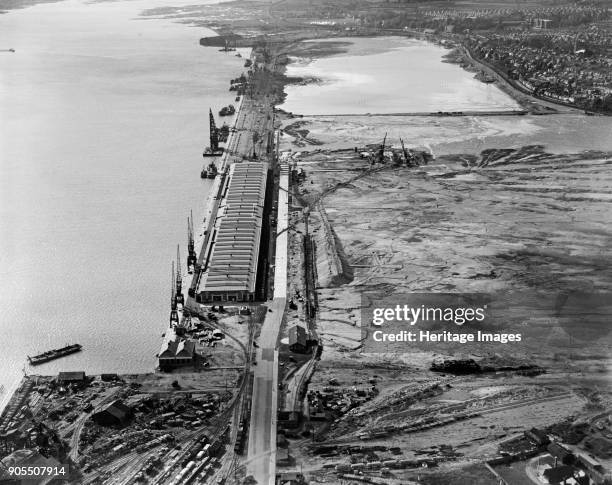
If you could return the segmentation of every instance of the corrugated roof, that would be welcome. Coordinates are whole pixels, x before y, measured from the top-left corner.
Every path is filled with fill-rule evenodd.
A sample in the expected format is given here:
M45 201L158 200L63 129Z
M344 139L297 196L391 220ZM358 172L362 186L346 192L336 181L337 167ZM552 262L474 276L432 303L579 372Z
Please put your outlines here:
M199 292L242 291L255 292L258 259L262 226L263 210L265 199L268 164L261 162L243 162L233 164L230 169L222 203L220 207L212 242L213 248L208 265L202 277L199 288Z
M69 371L67 372L59 372L58 376L58 380L61 381L85 380L86 376L85 372L83 371Z

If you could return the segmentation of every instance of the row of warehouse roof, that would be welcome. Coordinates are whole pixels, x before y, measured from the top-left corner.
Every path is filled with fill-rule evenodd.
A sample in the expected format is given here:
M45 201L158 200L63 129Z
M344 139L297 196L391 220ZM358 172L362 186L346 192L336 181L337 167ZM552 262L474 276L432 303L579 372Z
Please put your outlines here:
M240 300L254 299L256 288L257 271L265 201L268 170L268 164L260 162L242 162L231 165L225 184L218 216L214 226L210 255L200 282L199 292L204 301L233 299Z

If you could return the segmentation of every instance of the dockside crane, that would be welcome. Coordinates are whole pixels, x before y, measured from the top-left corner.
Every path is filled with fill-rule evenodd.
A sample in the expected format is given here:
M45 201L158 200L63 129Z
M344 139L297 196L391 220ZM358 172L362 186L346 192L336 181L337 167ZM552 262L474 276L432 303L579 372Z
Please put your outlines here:
M191 210L191 214L188 218L188 246L187 269L189 274L193 274L194 272L197 261L197 257L195 249L194 237L193 220L193 214Z
M171 304L170 321L170 325L173 326L178 325L177 301L176 297L175 278L174 261L172 262L171 279Z
M182 293L182 277L181 273L180 252L180 248L177 244L177 261L176 284L176 296L177 308L179 304L182 307L184 304L184 296Z
M211 109L209 107L210 142L210 148L213 153L219 151L219 133L215 123L214 117Z
M374 158L374 163L384 163L384 154L386 143L387 134L386 132L382 143L380 147L377 155L375 159Z
M415 162L417 166L418 164L414 158L413 154L408 151L405 147L403 140L403 139L400 138L402 149L406 166L412 166L413 162Z

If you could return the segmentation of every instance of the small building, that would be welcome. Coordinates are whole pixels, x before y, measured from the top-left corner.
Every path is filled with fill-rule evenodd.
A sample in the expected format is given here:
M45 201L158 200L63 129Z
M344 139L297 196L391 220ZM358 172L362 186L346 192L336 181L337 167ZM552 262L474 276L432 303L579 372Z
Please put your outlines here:
M70 372L59 372L57 379L57 383L61 385L77 385L81 386L87 384L87 377L84 371L74 371Z
M161 371L169 371L176 368L193 365L195 361L195 342L178 337L171 328L166 332L158 357L158 364Z
M289 329L289 348L292 352L301 353L305 353L308 347L307 342L307 336L306 331L303 327L299 325L295 325Z
M296 472L284 472L286 473L281 473L277 475L276 483L279 485L304 485L307 483L303 474Z
M278 411L278 425L282 428L293 429L298 427L300 419L300 413L295 411Z
M560 466L554 467L544 470L543 475L547 480L549 484L554 485L561 485L565 484L567 480L574 477L574 467L566 465L562 465Z
M132 409L124 404L121 400L116 400L101 410L92 415L92 420L96 423L102 426L122 426L128 423L132 416Z
M539 446L545 446L549 444L550 440L548 436L545 432L534 427L529 430L524 432L524 436L529 439L535 442Z
M117 374L111 373L102 373L100 377L102 381L106 382L110 382L114 381L119 380L119 378Z
M587 472L590 476L593 481L597 484L604 483L611 478L611 473L605 468L596 460L592 458L585 454L578 454L577 460L580 466L584 467Z
M276 462L278 466L290 466L294 463L294 459L290 454L288 448L277 448L276 455Z
M566 448L558 443L554 442L548 445L547 449L550 454L557 459L559 463L570 465L574 463L576 459L575 455L570 451Z

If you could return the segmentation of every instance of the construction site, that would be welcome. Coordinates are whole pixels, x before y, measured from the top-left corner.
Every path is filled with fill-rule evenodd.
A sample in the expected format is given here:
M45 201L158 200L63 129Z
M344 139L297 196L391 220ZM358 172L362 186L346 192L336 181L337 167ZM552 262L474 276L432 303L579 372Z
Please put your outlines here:
M287 318L280 331L280 385L276 463L278 475L316 483L409 483L490 484L554 483L554 475L586 483L605 483L609 476L611 394L608 388L610 334L599 319L544 319L531 316L530 297L511 307L498 326L523 333L522 345L490 344L472 347L449 344L437 346L414 345L409 352L389 345L387 353L369 354L363 351L362 295L366 292L385 296L410 292L486 292L502 303L509 292L535 292L545 299L562 292L606 291L612 277L601 258L609 234L597 230L609 209L610 181L606 168L612 156L609 152L550 153L541 145L489 148L473 153L435 154L430 148L387 135L411 124L410 116L305 116L281 112L280 159L290 167L291 179ZM578 438L567 430L581 429Z

